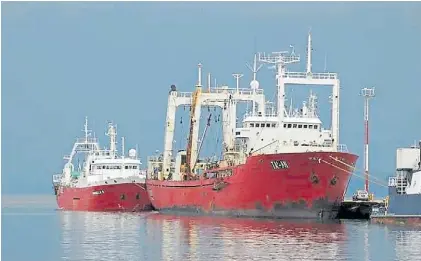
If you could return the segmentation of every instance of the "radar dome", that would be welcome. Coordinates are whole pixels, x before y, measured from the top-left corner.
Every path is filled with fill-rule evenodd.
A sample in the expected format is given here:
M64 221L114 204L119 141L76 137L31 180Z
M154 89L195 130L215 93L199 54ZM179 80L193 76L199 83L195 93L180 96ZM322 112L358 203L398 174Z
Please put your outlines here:
M252 80L250 84L251 89L253 89L257 90L259 87L259 82L256 80Z
M136 157L136 153L137 153L135 149L130 149L128 153L129 155L129 157L134 158Z

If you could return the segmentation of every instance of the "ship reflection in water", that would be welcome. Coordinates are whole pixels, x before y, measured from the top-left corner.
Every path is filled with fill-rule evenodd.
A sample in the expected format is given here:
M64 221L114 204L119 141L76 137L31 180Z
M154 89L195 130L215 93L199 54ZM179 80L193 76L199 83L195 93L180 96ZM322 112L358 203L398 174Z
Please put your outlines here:
M176 260L228 260L357 260L420 260L421 231L400 227L373 225L368 222L322 223L311 221L291 221L213 217L197 217L164 215L152 212L146 213L109 213L57 211L61 224L61 256L63 260Z
M388 233L388 237L396 243L395 248L397 260L403 261L406 260L410 261L417 260L421 260L421 229L412 230L414 229L407 229L400 227L393 227L392 229L385 227Z
M290 221L212 217L196 217L161 215L153 212L133 213L108 213L86 212L54 211L55 201L47 202L36 197L30 199L2 196L2 260L31 260L35 261L56 260L116 260L139 261L180 260L184 261L195 260L215 261L224 260L336 260L359 261L421 261L421 228L392 225L371 224L366 221L344 221L340 223L318 223Z
M345 241L345 228L343 224L335 223L326 224L290 221L256 220L250 219L207 217L192 217L176 216L154 215L149 218L162 226L163 241L162 246L162 260L180 260L184 259L195 260L249 260L255 258L259 260L340 260L339 253L341 243Z
M234 260L249 260L255 258L259 260L340 260L340 247L346 239L344 224L334 223L327 224L290 221L282 221L211 217L194 217L163 215L155 213L124 213L120 214L106 213L82 213L61 211L60 215L62 224L62 247L63 255L69 260Z

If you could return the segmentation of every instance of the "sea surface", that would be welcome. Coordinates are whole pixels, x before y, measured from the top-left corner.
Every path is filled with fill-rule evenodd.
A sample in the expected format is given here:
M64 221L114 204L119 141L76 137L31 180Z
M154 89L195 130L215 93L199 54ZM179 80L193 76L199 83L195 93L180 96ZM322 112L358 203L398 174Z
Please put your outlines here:
M357 261L372 260L386 261L391 260L421 260L421 230L402 227L371 224L367 221L345 221L329 223L230 218L164 215L155 212L141 213L97 213L57 211L53 196L2 196L2 250L1 261L48 261L71 260L184 260L202 260L206 261L221 260L338 260L353 260Z

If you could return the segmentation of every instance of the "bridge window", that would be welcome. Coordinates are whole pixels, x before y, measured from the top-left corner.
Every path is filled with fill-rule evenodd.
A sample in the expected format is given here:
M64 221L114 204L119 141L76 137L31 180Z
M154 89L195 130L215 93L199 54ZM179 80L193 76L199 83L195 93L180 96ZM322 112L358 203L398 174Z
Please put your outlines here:
M318 129L318 125L314 125L314 129Z
M254 123L250 123L250 127L254 127Z
M259 123L256 123L255 126L258 127L260 126Z
M288 125L284 124L284 128L288 127L286 126Z
M291 128L293 126L290 124L288 124L288 128Z
M313 125L308 125L308 128L311 129L313 128Z
M300 124L299 123L298 128L302 128L302 125Z
M270 127L270 123L268 123L267 122L266 127Z
M307 125L303 125L304 128L307 128Z
M276 127L276 123L272 123L272 127Z
M297 128L297 124L293 124L293 128Z
M94 169L121 169L121 166L117 165L99 165L94 167L96 168Z

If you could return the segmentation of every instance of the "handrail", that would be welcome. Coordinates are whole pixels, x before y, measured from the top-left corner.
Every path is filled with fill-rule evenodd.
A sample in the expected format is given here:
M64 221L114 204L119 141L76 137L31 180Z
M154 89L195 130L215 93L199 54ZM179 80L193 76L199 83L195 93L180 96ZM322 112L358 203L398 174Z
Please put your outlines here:
M285 72L283 76L285 78L296 78L305 79L309 78L316 79L331 79L333 80L338 78L338 74L336 73L316 73L308 74L304 72Z
M394 175L393 177L389 177L388 184L389 187L395 187L397 183L396 181L396 177Z

